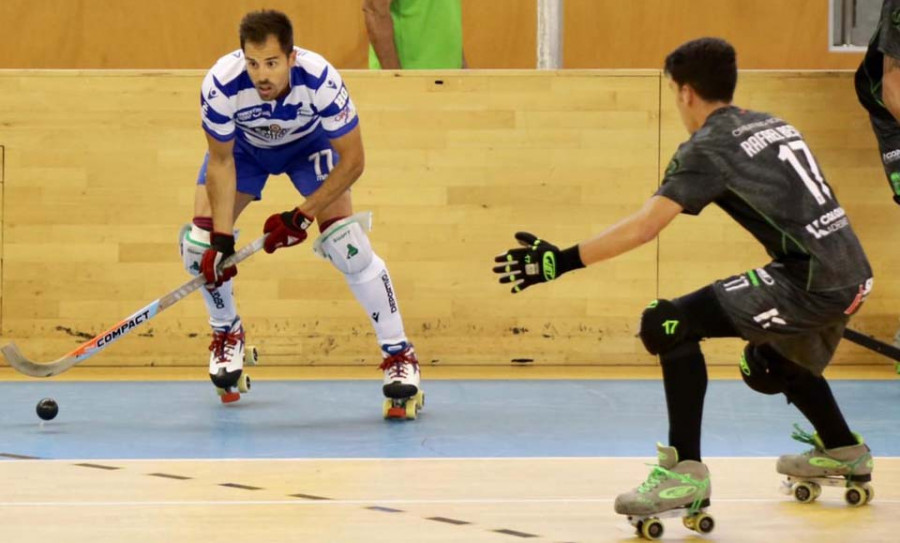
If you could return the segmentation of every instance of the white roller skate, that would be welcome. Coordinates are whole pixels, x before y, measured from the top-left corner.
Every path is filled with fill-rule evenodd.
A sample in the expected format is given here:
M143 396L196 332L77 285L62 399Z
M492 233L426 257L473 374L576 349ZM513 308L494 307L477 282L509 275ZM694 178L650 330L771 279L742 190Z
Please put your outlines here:
M826 449L818 435L804 432L798 425L794 425L795 430L792 437L796 440L813 446L813 449L797 455L783 455L779 457L776 468L777 472L787 476L782 486L782 492L793 495L798 502L811 503L821 495L822 486L834 486L844 488L844 498L848 504L855 507L867 504L874 498L874 489L870 484L874 461L869 448L858 435L854 434L858 441L857 445Z
M702 534L708 534L714 529L715 523L713 518L704 511L710 504L711 488L708 469L705 464L693 460L678 461L678 454L675 448L657 444L658 457L659 463L653 467L646 481L632 491L621 494L615 499L615 513L626 515L631 525L635 527L637 535L651 540L660 538L665 530L660 517L682 517L684 527Z
M209 349L211 351L209 365L210 378L216 388L222 403L229 403L238 401L243 393L249 392L251 384L249 375L243 372L243 366L246 361L250 365L256 365L257 352L255 347L245 348L245 336L240 317L236 317L230 325L222 327L213 327L213 337Z
M419 365L412 345L406 342L382 346L384 359L379 368L384 371L383 392L385 399L383 403L383 416L387 419L416 419L419 411L424 407L425 394L420 388L420 376Z

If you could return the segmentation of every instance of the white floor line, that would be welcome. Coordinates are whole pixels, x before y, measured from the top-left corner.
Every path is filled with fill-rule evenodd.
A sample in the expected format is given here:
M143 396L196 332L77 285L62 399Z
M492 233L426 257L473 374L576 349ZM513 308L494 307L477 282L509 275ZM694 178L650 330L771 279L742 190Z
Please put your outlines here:
M277 505L294 506L374 506L397 505L503 505L547 504L556 505L587 504L612 504L613 498L536 498L534 499L409 499L325 500L305 500L301 499L285 500L177 500L155 501L102 501L44 502L0 502L0 507L138 507L155 506L248 506L252 505L265 506ZM727 498L714 500L712 508L721 503L756 504L775 503L794 503L786 498ZM876 504L900 504L900 500L886 500L878 498ZM824 503L844 503L837 500L818 500Z

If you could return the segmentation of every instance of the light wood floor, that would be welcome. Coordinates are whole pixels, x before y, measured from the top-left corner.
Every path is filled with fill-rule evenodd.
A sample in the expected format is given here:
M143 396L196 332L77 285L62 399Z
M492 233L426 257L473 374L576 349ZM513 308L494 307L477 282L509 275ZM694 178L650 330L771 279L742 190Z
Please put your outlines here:
M187 543L204 541L277 542L512 542L520 540L579 543L634 540L632 527L612 511L613 496L645 479L648 459L564 459L299 460L217 461L93 461L86 466L74 461L0 461L0 531L3 543L62 542L66 543L145 542ZM826 488L819 502L804 506L777 492L779 480L773 469L774 459L707 459L713 474L715 531L702 539L732 543L778 541L798 543L849 542L895 542L900 525L900 459L877 459L875 485L877 493L874 503L856 510L845 505L839 489ZM684 529L678 519L666 519L666 541L700 540L700 536Z

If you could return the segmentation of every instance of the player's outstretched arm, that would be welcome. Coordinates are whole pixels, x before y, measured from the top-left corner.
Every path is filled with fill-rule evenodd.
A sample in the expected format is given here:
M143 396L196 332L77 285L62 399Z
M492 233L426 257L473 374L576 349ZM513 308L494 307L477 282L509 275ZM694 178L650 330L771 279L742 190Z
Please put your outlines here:
M900 59L895 58L887 54L884 54L883 67L882 92L882 99L885 106L899 123L900 121Z
M679 204L663 196L653 196L638 211L615 224L596 236L577 245L564 250L529 233L519 232L515 236L521 247L511 249L495 258L496 265L492 270L500 276L499 283L512 284L512 292L516 293L535 284L553 280L567 272L622 254L654 239L683 209Z

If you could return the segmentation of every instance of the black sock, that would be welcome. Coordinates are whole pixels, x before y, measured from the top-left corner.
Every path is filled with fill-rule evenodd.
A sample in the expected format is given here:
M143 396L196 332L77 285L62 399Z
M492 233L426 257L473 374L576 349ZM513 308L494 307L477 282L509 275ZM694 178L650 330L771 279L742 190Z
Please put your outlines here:
M679 460L691 460L700 461L700 441L703 405L708 379L704 357L697 341L689 341L660 356L660 361L662 366L669 421L669 445L675 447L678 452Z
M817 376L806 370L802 368L792 378L785 393L789 402L794 404L812 424L823 443L826 449L853 445L857 444L857 440L850 430L844 418L829 386L824 377Z

